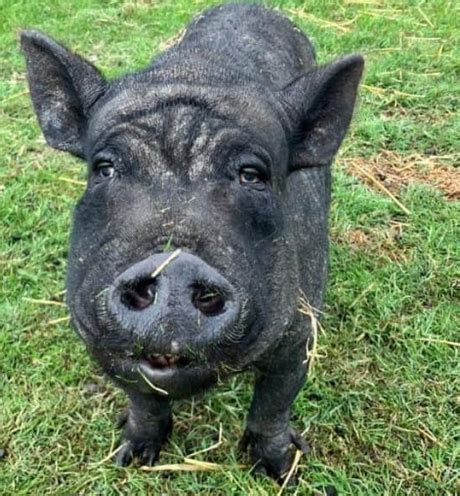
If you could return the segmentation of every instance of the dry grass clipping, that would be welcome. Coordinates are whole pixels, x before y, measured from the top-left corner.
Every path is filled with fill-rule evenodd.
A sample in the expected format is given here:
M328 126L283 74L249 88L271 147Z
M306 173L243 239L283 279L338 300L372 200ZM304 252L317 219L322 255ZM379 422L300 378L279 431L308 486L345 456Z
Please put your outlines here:
M67 305L63 302L43 299L37 299L26 297L22 298L28 302L41 305L60 306L64 307Z
M161 395L166 396L170 395L169 394L168 391L165 390L159 387L154 384L142 373L140 369L138 369L138 373L150 388Z
M345 33L349 32L351 30L350 26L353 25L357 18L356 17L350 20L346 20L341 22L336 22L320 18L308 12L302 8L292 8L290 9L286 9L287 12L299 18L310 22L316 25L327 28L331 28L339 31Z
M212 445L208 447L192 453L193 454L189 454L187 458L190 459L194 458L196 455L206 453L210 451L214 450L220 447L223 442L223 431L222 424L220 424L219 428L219 432L218 441Z
M312 342L310 348L310 338L307 342L306 349L306 358L303 364L307 363L307 373L310 373L313 367L314 360L320 356L317 352L318 331L325 333L319 321L317 315L321 312L310 305L305 294L301 290L301 294L299 298L298 312L310 318L311 326L311 332Z
M172 253L171 254L165 261L160 264L150 276L153 279L159 275L172 261L180 255L181 251L180 247Z
M151 472L164 472L185 471L190 472L213 471L225 470L231 468L227 466L215 463L196 460L184 458L184 463L170 464L159 465L151 466L144 466L140 467L141 470Z
M181 42L186 33L186 29L183 29L177 34L167 39L160 43L159 48L160 52L162 52Z
M296 472L301 458L303 454L301 450L296 450L294 458L292 464L289 471L286 476L276 496L281 496L283 492L287 486L292 477Z

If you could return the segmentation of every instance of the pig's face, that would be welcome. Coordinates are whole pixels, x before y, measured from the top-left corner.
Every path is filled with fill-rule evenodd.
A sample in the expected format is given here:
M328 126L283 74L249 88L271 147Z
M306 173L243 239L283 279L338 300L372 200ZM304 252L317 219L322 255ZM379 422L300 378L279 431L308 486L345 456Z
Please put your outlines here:
M170 390L166 376L169 369L174 371L174 390L178 389L179 374L197 373L197 369L239 369L266 350L289 324L295 312L297 285L297 261L291 240L285 194L288 153L286 130L282 124L286 118L279 105L254 93L243 96L227 91L225 99L211 88L192 96L154 88L134 84L120 93L108 93L98 104L89 123L85 151L88 168L88 186L76 209L69 264L67 299L75 326L110 374L134 379L139 365L152 382ZM179 248L182 252L170 261L156 277L151 276Z

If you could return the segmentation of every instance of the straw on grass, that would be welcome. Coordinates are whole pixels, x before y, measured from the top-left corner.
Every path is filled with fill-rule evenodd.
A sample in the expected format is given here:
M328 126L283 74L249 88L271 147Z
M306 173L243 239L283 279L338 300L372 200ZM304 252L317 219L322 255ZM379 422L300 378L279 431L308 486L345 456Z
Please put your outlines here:
M434 26L432 22L428 17L423 11L420 6L417 6L416 8L420 14L428 24L432 29Z
M161 472L166 471L170 472L181 471L195 472L204 471L212 471L223 470L227 467L216 464L202 465L186 463L179 463L177 464L167 464L152 466L141 466L140 469L144 471L153 472Z
M433 443L441 447L441 448L445 448L445 446L442 442L438 440L434 434L425 426L422 423L422 427L419 427L418 431L422 436L426 438Z
M360 173L369 179L370 182L376 186L388 196L392 199L395 204L405 213L409 216L411 214L410 210L401 203L384 185L373 176L361 167L355 163L352 163L352 167L356 168Z
M342 32L349 32L350 30L349 26L356 21L357 17L353 18L353 19L341 22L336 22L320 18L310 13L306 13L304 9L292 8L287 10L288 12L302 19L309 20L314 23L324 27L336 29Z
M432 343L450 345L448 346L460 347L460 342L456 342L442 339L432 338L419 338L420 341L424 341Z
M398 96L402 96L410 98L425 98L427 95L422 95L409 93L398 90L391 88L385 88L363 84L362 83L361 87L367 90L371 93L378 96L382 96L388 94Z
M67 305L65 303L57 301L51 300L40 299L36 299L25 297L24 296L24 300L32 303L46 305L52 305L61 306L65 307Z
M47 325L54 325L59 323L68 321L70 320L70 316L67 316L63 317L55 319L48 321Z
M221 469L222 465L213 462L209 462L198 460L192 459L194 458L184 457L184 463L195 466L205 468L203 469L217 470Z
M219 429L219 434L218 441L212 445L208 447L189 454L187 458L190 459L196 455L211 451L216 449L222 444L223 440L223 431L222 424L220 424Z
M113 459L113 458L120 450L126 446L126 443L122 443L115 449L113 449L113 448L115 441L114 436L112 440L112 445L109 454L104 458L98 462L89 465L93 467L99 466Z
M283 483L280 489L277 494L277 496L281 496L284 490L287 486L290 480L296 471L298 467L299 461L303 454L303 452L299 450L297 450L295 454L293 462L289 471L283 482Z
M85 186L87 184L83 181L81 181L68 178L64 177L58 177L58 180L61 181L73 184Z
M19 97L21 97L29 94L29 92L30 91L26 90L11 95L7 97L0 101L0 106L2 106L3 107L6 103Z

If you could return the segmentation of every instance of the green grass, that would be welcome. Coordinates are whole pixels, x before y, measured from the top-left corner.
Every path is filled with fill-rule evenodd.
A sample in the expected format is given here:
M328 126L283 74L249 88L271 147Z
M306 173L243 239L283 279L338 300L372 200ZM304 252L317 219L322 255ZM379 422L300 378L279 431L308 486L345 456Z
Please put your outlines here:
M67 314L64 307L33 302L29 299L62 301L70 214L83 186L63 180L84 181L83 167L75 160L44 146L26 91L23 60L17 48L16 33L21 27L32 26L48 32L95 61L110 77L141 67L197 12L217 1L30 0L26 1L0 0L0 217L0 350L0 446L7 454L0 462L0 494L276 494L278 488L269 479L252 480L237 451L251 390L251 378L236 378L202 397L176 404L176 430L159 463L179 463L186 454L215 444L222 425L223 443L216 449L202 455L201 459L226 465L225 471L212 473L147 473L135 468L121 469L103 461L116 439L114 420L126 399L98 376L82 345L65 322L52 323ZM388 196L368 188L357 178L347 175L339 157L336 166L332 226L331 272L319 351L321 356L294 407L293 424L304 431L313 449L311 455L301 459L298 488L285 491L290 494L318 494L322 487L333 485L341 495L454 495L460 481L458 431L460 400L460 365L458 347L445 342L459 342L460 235L458 202L448 202L439 190L413 183L397 194L412 215L404 215ZM352 2L288 0L269 4L283 8L313 39L321 62L356 50L366 55L367 69L356 119L341 154L347 158L371 156L386 149L399 155L437 153L432 159L451 167L458 158L459 118L454 114L458 101L458 14L453 0ZM366 244L349 243L351 232L366 233Z

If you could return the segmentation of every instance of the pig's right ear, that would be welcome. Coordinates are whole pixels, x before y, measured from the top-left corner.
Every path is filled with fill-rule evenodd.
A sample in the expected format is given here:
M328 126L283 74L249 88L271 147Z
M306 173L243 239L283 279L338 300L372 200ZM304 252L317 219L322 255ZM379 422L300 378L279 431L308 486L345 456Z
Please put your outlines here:
M338 60L328 65L317 68L299 77L282 90L281 100L290 121L291 129L291 156L290 165L292 171L300 168L330 165L345 135L351 120L356 99L359 82L363 71L364 61L361 55L352 55Z
M28 30L21 33L21 47L25 55L27 66L27 76L32 100L42 130L48 144L57 149L69 152L79 157L84 157L83 143L90 109L95 102L106 90L106 82L100 73L92 64L45 35L37 31Z

